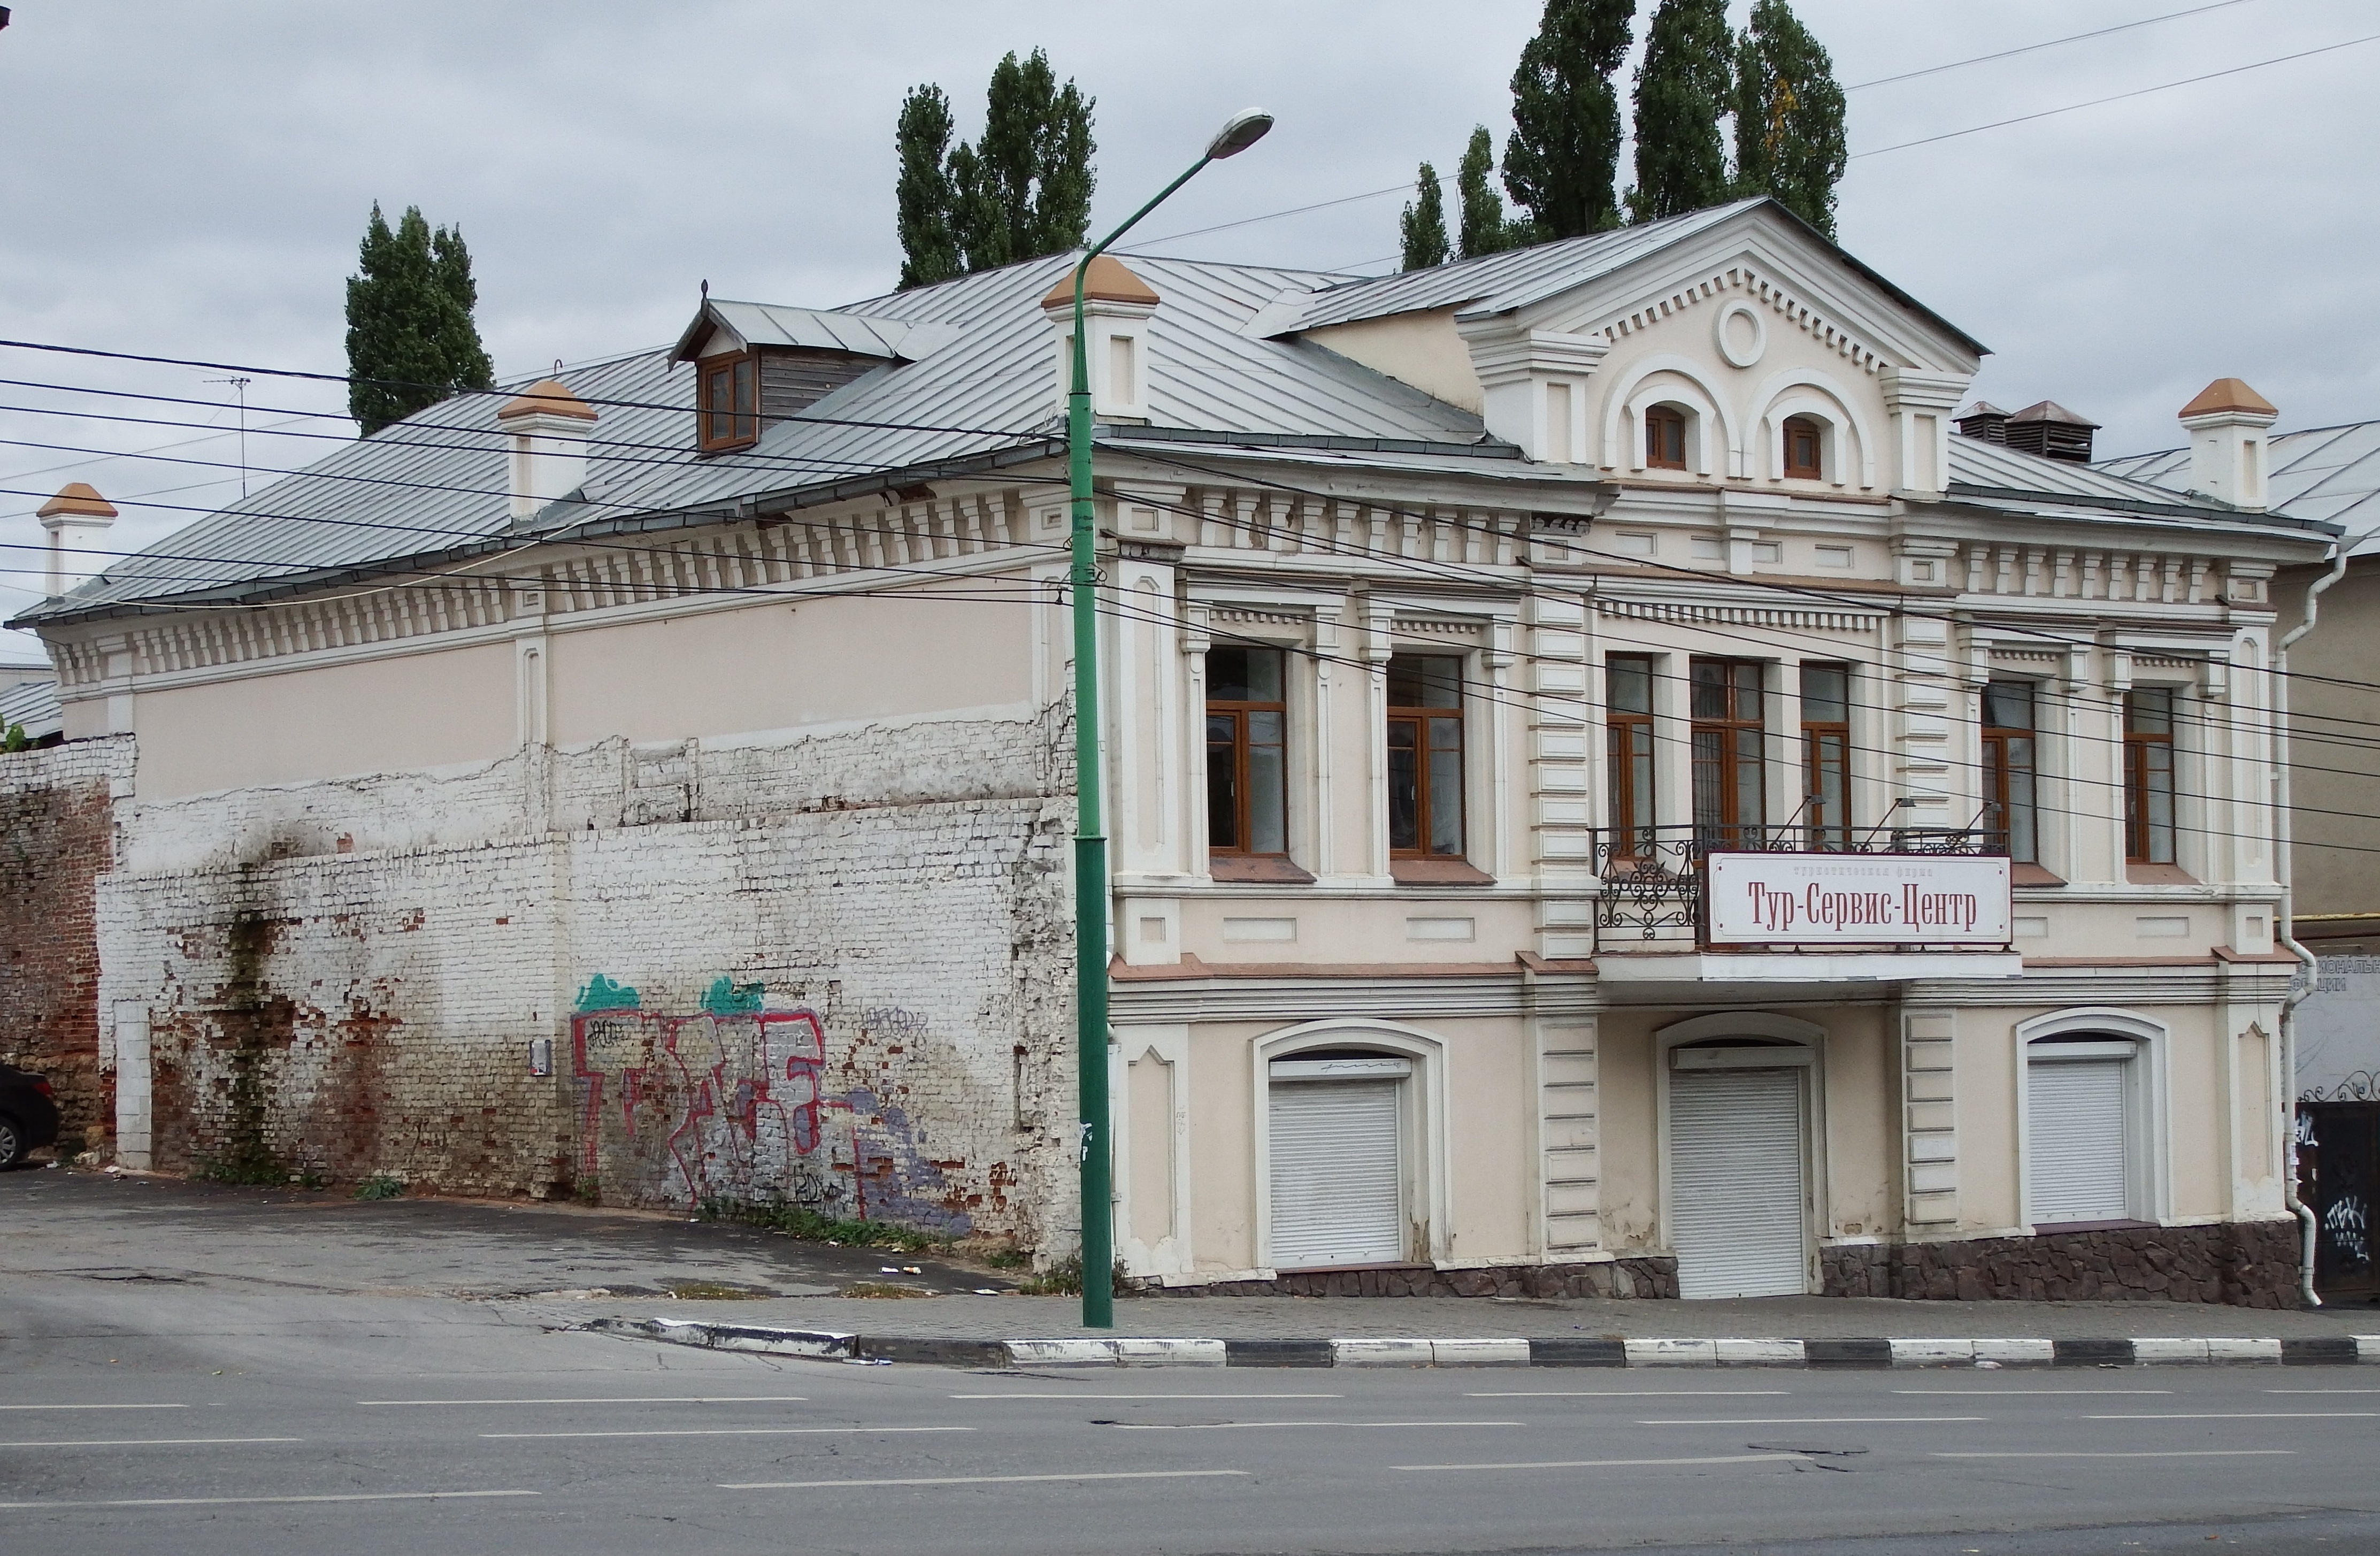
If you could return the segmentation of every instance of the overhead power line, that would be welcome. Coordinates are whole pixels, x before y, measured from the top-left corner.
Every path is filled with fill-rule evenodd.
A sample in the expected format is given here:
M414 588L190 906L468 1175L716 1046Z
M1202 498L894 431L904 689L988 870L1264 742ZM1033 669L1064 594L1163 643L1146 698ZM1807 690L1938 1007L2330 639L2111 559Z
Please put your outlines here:
M1917 79L1971 66L1987 63L2214 11L2243 3L2247 0L2217 0L2214 3L1985 55L1958 60L1850 85L1842 89L1848 92Z

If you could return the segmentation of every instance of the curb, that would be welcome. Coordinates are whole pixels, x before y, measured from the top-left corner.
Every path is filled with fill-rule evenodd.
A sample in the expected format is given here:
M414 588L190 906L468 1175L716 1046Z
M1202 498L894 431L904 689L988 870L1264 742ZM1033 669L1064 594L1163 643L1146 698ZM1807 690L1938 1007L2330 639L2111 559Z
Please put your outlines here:
M1233 1339L1148 1338L956 1339L867 1335L679 1320L604 1319L584 1325L589 1331L707 1348L854 1362L901 1362L966 1368L1187 1366L1285 1368L1793 1368L1832 1369L1943 1367L1947 1368L2380 1364L2380 1335L2279 1338L1445 1338Z

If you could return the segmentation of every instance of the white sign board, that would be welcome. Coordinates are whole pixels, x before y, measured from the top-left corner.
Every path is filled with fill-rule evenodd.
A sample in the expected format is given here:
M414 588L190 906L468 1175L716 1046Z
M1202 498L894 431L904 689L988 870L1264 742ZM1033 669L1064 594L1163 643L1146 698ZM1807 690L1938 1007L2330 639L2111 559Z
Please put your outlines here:
M1706 856L1707 942L1716 944L1860 944L2005 945L2011 936L2011 873L2006 857L1955 855L1882 855L1762 852L1715 852Z

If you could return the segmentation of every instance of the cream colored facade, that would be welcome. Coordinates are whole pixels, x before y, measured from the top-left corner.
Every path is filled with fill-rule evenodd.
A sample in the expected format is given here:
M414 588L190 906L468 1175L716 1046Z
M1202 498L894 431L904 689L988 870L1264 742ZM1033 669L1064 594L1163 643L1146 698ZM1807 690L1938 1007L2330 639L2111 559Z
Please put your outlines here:
M1363 1282L1332 1260L1281 1256L1313 1120L1281 1097L1331 1062L1382 1078L1396 1246L1366 1258L1415 1289L1488 1289L1514 1270L1538 1290L1669 1293L1689 1241L1688 1281L1729 1280L1725 1215L1682 1208L1681 1181L1711 1169L1713 1103L1740 1071L1794 1099L1758 1189L1801 1222L1800 1244L1746 1289L1926 1294L1929 1250L1977 1247L1969 1277L1999 1290L2079 1239L2162 1239L2212 1270L2236 1233L2281 1222L2276 871L2265 782L2278 750L2265 699L2276 569L2313 560L2325 537L2246 510L2198 507L2003 450L1980 476L1949 428L1982 348L1767 204L1617 263L1544 277L1509 308L1483 293L1303 328L1311 281L1235 315L1240 337L1325 348L1485 423L1474 444L1245 435L1169 440L1168 374L1189 373L1163 301L1136 314L1101 403L1143 410L1099 446L1118 1248L1132 1274L1173 1284ZM172 870L309 852L467 846L593 831L568 776L615 746L638 792L647 752L675 743L794 750L845 732L1062 719L1068 707L1060 462L1048 456L788 507L695 518L627 542L554 538L500 570L380 591L325 586L245 612L149 610L51 622L70 735L138 736L130 868ZM1848 666L1844 844L1984 850L1983 690L1997 680L2034 690L2039 836L2002 946L1715 949L1696 927L1693 665L1706 658L1752 667L1760 813L1730 817L1736 837L1806 838L1803 666ZM1283 652L1286 856L1253 871L1209 838L1208 667L1219 646ZM1388 666L1408 653L1460 662L1461 854L1408 859L1391 838ZM2123 1064L2115 1216L2046 1215L2036 1198L2034 1064L2077 1054ZM1678 848L1663 881L1621 889L1605 702L1614 655L1650 664L1653 827ZM2127 864L2124 695L2139 687L2173 695L2173 860ZM472 767L512 785L478 810L386 802L392 786ZM1014 1130L1064 1131L1026 1101L1028 1066L1071 1039L1060 1026L1018 1042ZM1682 419L1682 468L1647 455L1654 415ZM1017 361L1046 371L1049 322L1026 304ZM680 816L625 810L601 827L700 821L694 784ZM1796 431L1815 438L1817 473L1789 473ZM727 929L720 966L768 962ZM110 972L110 997L152 997L128 966ZM1048 1202L1038 1223L1061 1239L1071 1208ZM1058 793L1070 782L1054 738L1043 763Z

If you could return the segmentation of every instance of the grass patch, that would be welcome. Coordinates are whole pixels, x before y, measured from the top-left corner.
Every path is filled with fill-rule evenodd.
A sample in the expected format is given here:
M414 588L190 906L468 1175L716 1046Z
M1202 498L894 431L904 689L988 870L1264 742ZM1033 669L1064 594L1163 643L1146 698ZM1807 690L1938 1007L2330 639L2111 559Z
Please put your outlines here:
M802 1207L775 1203L751 1203L717 1199L703 1202L699 1210L701 1218L759 1227L801 1240L911 1253L947 1252L953 1239L894 1223L830 1217Z
M845 1297L861 1298L892 1298L929 1297L935 1294L924 1289L885 1282L860 1282L843 1289L838 1295Z
M709 1281L688 1281L664 1283L671 1297L681 1300L758 1300L771 1294Z
M992 1269L1005 1270L1030 1269L1031 1256L1027 1250L1010 1246L994 1249L983 1257L982 1262Z
M323 1186L323 1179L310 1168L293 1168L271 1153L259 1149L234 1149L220 1155L198 1159L188 1175L194 1181L234 1186L298 1186L312 1190Z
M1082 1292L1082 1258L1078 1251L1047 1270L1019 1282L1014 1290L1020 1295L1079 1295ZM1122 1260L1113 1265L1111 1290L1116 1296L1132 1295L1132 1289Z
M372 1201L393 1199L402 1196L405 1189L405 1183L393 1175L382 1173L368 1177L360 1182L354 1190L352 1197L355 1200Z

